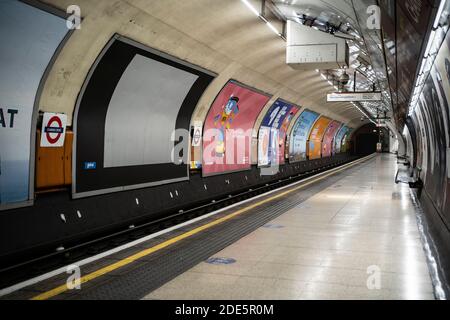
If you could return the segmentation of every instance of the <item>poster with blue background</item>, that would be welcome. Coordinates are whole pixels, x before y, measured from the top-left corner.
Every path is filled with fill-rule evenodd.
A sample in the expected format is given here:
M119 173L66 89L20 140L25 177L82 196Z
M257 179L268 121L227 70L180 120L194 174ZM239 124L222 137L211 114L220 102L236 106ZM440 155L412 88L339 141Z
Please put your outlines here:
M27 203L30 199L30 167L31 145L32 121L36 97L44 74L59 45L69 31L64 19L19 1L0 1L0 37L1 41L0 60L0 198L0 210L9 208Z
M303 161L307 159L306 150L307 142L309 138L309 133L315 122L319 116L319 114L306 109L302 113L295 124L291 134L290 147L289 154L290 162L294 162Z
M344 125L341 128L337 134L334 141L333 152L333 154L336 154L341 153L342 139L343 141L344 136L348 133L349 129L348 127Z
M267 143L267 139L258 139L258 165L261 166L277 165L279 161L279 151L280 149L278 144L279 138L279 131L284 121L294 106L279 99L278 98L270 108L262 122L259 134L261 138L270 128L270 135L268 138L268 146L264 145Z

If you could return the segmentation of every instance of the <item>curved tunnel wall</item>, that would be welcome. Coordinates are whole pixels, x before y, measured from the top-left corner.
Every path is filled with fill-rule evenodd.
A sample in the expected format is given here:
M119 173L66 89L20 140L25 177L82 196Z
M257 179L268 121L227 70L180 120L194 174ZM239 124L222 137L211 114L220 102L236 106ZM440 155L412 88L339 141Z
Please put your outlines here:
M419 102L417 107L407 121L408 127L416 147L412 152L415 157L414 166L420 169L420 176L424 183L424 189L426 194L432 201L437 211L441 216L448 229L450 228L450 127L450 34L448 33L439 51L429 76L426 80L424 89L420 96Z
M275 35L238 1L223 2L211 0L204 0L193 2L178 0L160 2L152 1L100 1L80 0L76 2L80 6L83 19L81 29L74 32L74 36L67 43L49 76L40 105L42 110L68 113L70 122L77 95L93 63L111 37L116 33L150 47L211 71L218 75L199 102L192 120L201 120L205 118L210 106L220 90L230 78L268 93L276 98L280 97L297 105L304 105L342 122L350 122L360 118L359 110L352 108L346 110L325 108L326 93L334 89L314 71L302 72L291 69L285 62L285 42ZM68 0L46 0L49 4L64 10L72 3Z
M450 239L450 32L442 37L443 41L427 79L424 79L425 85L421 93L416 108L411 112L407 122L408 131L412 141L415 145L408 150L410 157L414 157L413 165L423 183L423 188L418 195L424 211L427 231L433 236L430 242L430 248L437 256L436 260L439 262L438 271L442 277L443 289L450 294L450 251L449 247Z
M99 56L81 92L75 119L74 179L72 192L75 198L181 181L189 178L187 150L180 149L182 162L174 164L171 160L171 150L181 143L187 144L188 137L171 143L171 132L182 129L188 131L194 109L215 75L210 72L116 34ZM257 119L263 114L267 114L262 120L258 142L258 163L262 166L284 164L287 131L299 108L280 99L276 100L266 113L264 108L270 102L270 95L230 79L222 89L213 102L204 121L201 170L204 177L251 169L253 155L252 140ZM324 117L315 124L320 125L310 141L316 141L317 151L310 159L332 156L332 145L341 123Z
M271 102L280 97L305 102L307 106L340 121L351 122L358 113L339 114L322 107L327 85L323 87L308 73L295 71L286 66L283 54L277 54L276 67L261 74L256 64L231 52L221 56L216 45L211 45L211 51L197 42L204 38L193 32L191 37L179 33L179 27L169 18L166 25L153 17L151 24L145 24L143 19L150 15L161 16L166 14L163 8L144 7L138 4L130 7L128 2L119 1L112 5L109 1L101 1L95 7L89 1L78 1L83 15L82 27L65 44L58 58L52 66L39 103L40 110L66 113L75 130L75 141L73 161L73 193L75 197L146 187L164 183L180 181L188 178L188 166L175 166L170 160L170 150L181 142L180 138L172 144L169 140L169 133L175 129L190 129L189 124L196 119L203 121L211 110L208 100L217 93L218 85L233 78L246 79L246 83L272 96ZM299 110L293 108L279 124L278 151L278 164L284 164L286 139ZM258 128L271 103L266 101L253 112L252 119L254 129ZM266 37L269 33L259 23L247 17L248 12L243 10L238 19L249 22L257 31L252 35ZM309 100L310 91L299 92L302 77L311 78L309 82L318 90L313 94L322 95L321 99ZM244 155L243 166L215 172L220 173L249 168L256 153L249 147L249 154ZM158 38L142 38L144 28L158 34ZM51 5L65 10L65 1L46 1ZM284 50L284 43L270 34L270 41ZM109 42L107 36L121 30L125 36L114 36L114 40ZM291 82L273 80L274 75L279 79L285 79L288 74ZM170 12L172 17L181 12L178 7ZM180 155L186 163L187 151L181 151ZM151 101L151 108L145 109L145 101ZM189 55L183 48L190 48L194 55ZM278 76L275 70L283 70L283 76ZM174 47L173 39L178 39L178 47ZM72 104L71 99L77 96L79 100ZM217 22L213 19L207 22L212 25ZM247 43L247 39L237 39L243 43ZM218 74L207 70L220 70ZM265 51L259 53L266 58ZM159 48L174 55L162 52ZM239 129L245 129L238 124Z
M221 174L216 177L204 177L194 174L187 182L188 168L186 160L180 167L168 162L168 149L160 150L157 157L144 147L141 138L150 138L148 145L159 150L161 146L150 139L165 140L170 129L189 129L193 121L200 120L207 127L235 125L239 128L258 129L270 106L279 98L310 108L328 119L350 124L360 117L358 110L333 111L323 107L327 91L332 88L314 72L298 72L285 65L285 44L245 10L234 10L222 6L242 6L239 1L220 3L210 0L212 14L217 8L229 15L230 20L237 19L234 32L243 24L248 24L248 33L240 32L237 41L222 43L221 39L201 34L185 25L185 19L176 19L188 11L193 15L198 14L186 1L175 1L170 5L155 8L155 3L130 5L128 1L102 1L96 2L79 0L84 18L81 30L76 30L64 47L51 69L39 103L40 111L66 113L75 130L73 173L75 198L84 198L72 200L66 192L40 195L34 207L10 211L1 218L1 244L0 255L45 245L51 245L90 236L99 230L116 230L135 222L169 213L201 201L208 201L275 180L351 160L347 154L325 159L318 158L298 164L286 163L273 177L262 177L260 171L252 165L252 151L244 155L242 167L232 168L221 167L213 169L205 175ZM244 96L230 105L230 110L245 115L246 108L253 111L245 118L246 126L224 119L224 108L232 99L233 91L220 96L231 83L238 86L237 98L244 91ZM231 26L221 12L219 19L208 15L208 24L214 26L215 21L226 21L222 27L226 32ZM64 10L70 1L47 1ZM168 81L180 89L177 95L167 91ZM246 94L258 99L245 108ZM153 112L157 113L160 125L146 115ZM148 74L160 69L158 82ZM295 124L286 121L288 135ZM246 140L250 146L252 136L247 134ZM108 43L117 33L122 36ZM310 83L315 90L305 90ZM141 109L146 103L153 108ZM161 105L172 110L162 111ZM187 30L192 31L193 37L186 34ZM164 148L169 143L160 140ZM251 57L244 56L250 51Z
M206 70L210 70L217 75L200 97L191 116L191 126L194 121L199 121L206 127L206 118L221 89L232 79L273 96L270 102L280 97L299 105L305 105L325 115L342 122L348 123L359 117L357 110L341 113L323 107L327 90L327 83L321 84L321 79L316 73L294 71L285 64L284 42L270 33L242 8L239 2L226 3L227 8L223 8L224 4L220 4L222 10L238 23L221 25L225 17L216 20L211 14L205 14L207 20L202 23L207 24L213 29L224 28L228 30L244 23L256 41L267 45L248 48L249 40L239 32L239 37L233 36L233 42L228 42L196 32L194 26L198 20L192 18L187 26L184 19L176 19L177 15L197 14L196 6L182 1L175 1L156 7L151 3L144 5L136 3L132 6L126 1L118 1L113 4L108 1L100 1L94 6L92 2L80 0L78 4L82 10L83 20L81 29L76 31L64 48L60 57L51 71L40 104L41 110L67 113L71 122L71 103L78 93L86 74L95 62L112 33L118 33L143 45L148 48L182 59L183 63L192 66L197 65ZM157 165L164 166L169 164L158 161L151 162L156 171L137 176L138 169L146 167L150 171L150 164L141 165L137 160L141 155L132 159L123 159L116 165L109 155L114 154L121 158L120 148L111 147L110 140L121 140L120 133L110 135L106 133L122 130L106 130L120 123L116 116L114 121L106 121L105 132L107 141L103 143L104 160L99 152L95 156L93 151L88 151L85 156L76 150L74 189L75 193L95 194L97 190L119 191L134 186L148 186L162 182L176 181L186 177L181 172L181 167L173 168L166 180L160 175L166 170L156 170ZM108 172L109 181L103 185L93 171L83 170L86 164L94 165L101 171ZM202 148L197 146L191 154L192 162L203 163ZM252 164L257 153L257 147L251 149L249 155L244 157L243 162ZM259 122L266 109L271 107L268 102L254 124L255 132L258 132ZM49 0L49 4L62 8L70 2ZM206 1L211 6L201 7L214 13L217 2ZM242 57L242 52L251 52L252 58ZM303 90L306 84L313 86L316 90ZM135 170L137 174L125 175L126 170ZM94 145L102 149L100 138ZM102 131L100 127L93 127L93 132ZM281 149L279 162L283 162L284 158ZM120 181L120 176L126 179L126 184ZM285 147L284 140L280 145L280 149ZM216 173L229 171L218 169ZM208 169L203 168L205 174L208 175ZM259 143L254 138L252 145ZM82 188L83 179L88 179ZM86 124L93 120L88 118ZM272 53L277 51L276 58ZM96 186L87 187L91 183ZM232 171L242 169L237 167Z

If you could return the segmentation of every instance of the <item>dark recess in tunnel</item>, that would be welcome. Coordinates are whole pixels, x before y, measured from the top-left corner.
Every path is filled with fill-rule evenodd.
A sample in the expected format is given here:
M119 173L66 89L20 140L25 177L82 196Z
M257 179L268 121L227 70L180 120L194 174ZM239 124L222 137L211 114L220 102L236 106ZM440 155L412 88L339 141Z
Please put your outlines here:
M379 141L379 136L378 131L375 125L371 123L363 126L356 131L353 136L351 140L351 146L352 144L351 150L354 155L362 156L371 154L376 152L377 144Z

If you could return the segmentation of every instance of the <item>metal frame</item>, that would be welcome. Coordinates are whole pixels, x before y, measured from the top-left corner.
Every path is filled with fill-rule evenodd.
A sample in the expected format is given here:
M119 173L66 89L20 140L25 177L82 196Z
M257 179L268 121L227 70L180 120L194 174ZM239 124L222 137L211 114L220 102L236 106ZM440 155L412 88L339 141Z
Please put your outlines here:
M93 74L97 68L98 65L106 53L115 41L120 41L151 53L201 72L214 77L218 75L208 70L175 57L166 53L150 47L131 39L116 33L107 43L100 53L91 67L84 81L77 99L74 111L73 124L73 130L74 136L72 150L73 148L72 161L72 198L76 199L94 196L139 189L169 184L178 182L189 181L190 177L190 163L186 163L186 177L139 184L109 188L92 191L78 193L76 190L76 176L77 164L76 159L77 134L78 114L81 102L82 99Z

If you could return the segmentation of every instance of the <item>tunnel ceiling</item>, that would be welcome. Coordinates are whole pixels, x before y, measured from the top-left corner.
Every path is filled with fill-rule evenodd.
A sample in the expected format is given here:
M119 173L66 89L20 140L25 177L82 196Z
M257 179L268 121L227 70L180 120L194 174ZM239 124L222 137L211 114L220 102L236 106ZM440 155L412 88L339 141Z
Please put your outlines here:
M374 87L383 93L383 103L360 103L359 107L368 112L374 118L392 115L393 111L389 87L386 72L386 68L382 43L382 38L380 30L367 29L367 8L372 5L376 5L376 1L364 0L353 1L347 0L272 0L273 3L286 20L290 20L346 39L350 49L350 65L348 70L321 70L328 76L338 79L344 72L348 73L351 79L349 85L341 89L349 91L354 91L354 75L356 71L356 91L372 91Z
M67 112L70 124L78 94L89 71L102 49L113 35L117 33L146 45L207 69L219 75L213 86L201 100L193 118L197 120L204 119L216 94L229 79L234 79L272 95L314 110L339 121L358 126L368 122L362 115L368 115L372 122L379 115L397 119L406 117L405 113L400 112L396 98L391 98L387 73L396 71L386 67L386 55L381 30L367 28L368 6L378 4L375 0L234 0L227 1L207 0L182 0L160 1L136 0L101 0L97 1L77 0L83 18L82 29L75 31L73 36L67 41L46 82L40 103L40 111ZM351 80L347 90L353 91L352 74L357 71L356 90L365 91L375 88L383 92L383 103L327 103L326 94L336 91L339 78L343 70L298 71L286 65L286 43L283 38L285 20L292 20L347 39L350 50L350 68L346 71L350 76ZM69 0L41 0L64 11L74 2Z
M228 1L206 0L186 1L182 0L160 1L134 0L101 1L77 0L83 17L82 28L75 31L73 35L67 42L49 74L40 103L40 110L64 112L69 115L69 123L72 123L73 108L76 104L77 96L90 69L103 48L115 33L120 34L143 44L207 69L218 74L217 78L200 102L193 119L204 119L216 95L229 79L234 79L272 95L315 111L354 127L364 124L367 120L361 121L362 113L350 103L341 103L327 104L326 95L336 90L315 71L302 71L294 70L286 64L286 42L274 33L239 0ZM73 2L68 0L44 0L50 5L64 10ZM283 32L283 22L278 19L271 20L278 31ZM260 1L252 1L256 7Z

